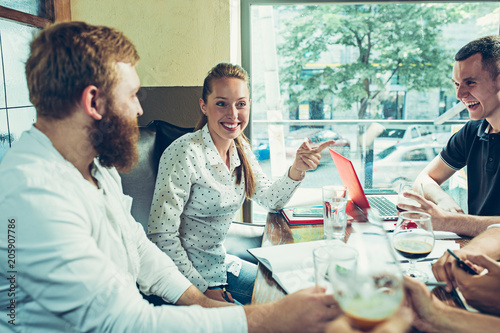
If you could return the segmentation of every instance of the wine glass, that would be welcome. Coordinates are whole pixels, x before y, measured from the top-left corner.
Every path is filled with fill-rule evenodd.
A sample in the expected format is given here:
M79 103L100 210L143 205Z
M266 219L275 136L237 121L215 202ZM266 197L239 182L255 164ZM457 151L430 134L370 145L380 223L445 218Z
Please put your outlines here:
M419 203L412 199L408 198L404 196L404 193L408 192L412 192L420 195L423 196L423 187L421 183L418 187L417 185L417 191L414 190L414 188L413 183L401 183L399 187L397 203L397 207L398 211L402 212L406 210L400 208L399 204L405 204L409 205L420 206Z
M390 242L385 234L383 228L379 227L365 233L352 233L351 238L355 235L356 241L347 245L340 243L335 244L336 248L330 251L331 255L330 264L328 268L328 278L331 282L334 295L343 311L350 321L352 326L363 331L371 329L391 316L401 305L403 298L403 286L402 275L392 249Z
M426 282L428 278L427 274L415 268L415 262L420 259L427 257L432 250L434 246L435 239L431 221L431 217L428 213L413 211L408 211L400 213L393 235L393 244L394 248L399 254L408 259L409 263L409 268L403 273L420 281Z

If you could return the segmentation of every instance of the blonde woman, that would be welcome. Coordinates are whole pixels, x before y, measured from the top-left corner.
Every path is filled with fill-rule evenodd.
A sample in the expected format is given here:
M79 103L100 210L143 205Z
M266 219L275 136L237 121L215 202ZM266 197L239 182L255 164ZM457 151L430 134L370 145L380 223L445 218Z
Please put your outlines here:
M248 197L271 211L281 209L288 201L308 171L316 168L320 159L320 152L334 141L325 142L321 146L312 148L305 142L298 150L294 162L285 175L274 182L270 181L260 167L243 132L249 121L250 110L249 81L246 71L238 65L222 63L211 69L204 81L202 97L199 102L203 114L194 132L185 135L175 141L164 151L160 163L148 227L148 237L164 252L172 258L181 272L196 286L210 298L219 300L244 304L250 303L257 266L226 253L223 245L226 235L235 213Z

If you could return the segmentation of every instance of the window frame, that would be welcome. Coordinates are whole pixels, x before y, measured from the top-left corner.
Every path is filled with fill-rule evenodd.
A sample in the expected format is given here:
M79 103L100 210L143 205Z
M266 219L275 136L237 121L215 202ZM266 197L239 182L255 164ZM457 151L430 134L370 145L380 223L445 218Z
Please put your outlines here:
M0 17L9 20L34 27L43 28L50 24L56 22L71 21L70 0L45 0L45 2L48 19L2 6L0 6Z

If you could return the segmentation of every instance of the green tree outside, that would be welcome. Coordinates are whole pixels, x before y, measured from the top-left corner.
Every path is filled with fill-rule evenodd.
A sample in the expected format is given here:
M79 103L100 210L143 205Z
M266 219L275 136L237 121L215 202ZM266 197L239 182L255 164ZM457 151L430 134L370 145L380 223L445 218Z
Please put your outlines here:
M322 119L322 111L314 110L315 106L322 107L325 100L335 98L335 107L345 110L352 110L355 105L358 119L368 118L367 112L369 103L386 90L389 83L395 81L409 90L424 91L433 88L452 89L450 78L453 62L453 52L441 38L443 28L452 23L459 23L469 18L471 12L489 13L498 8L498 4L483 3L479 4L434 4L422 3L392 4L333 5L301 6L281 6L277 8L282 26L278 43L278 53L281 59L280 66L280 77L282 92L289 96L288 103L292 120L300 102L307 101L312 106L311 119ZM304 68L309 64L317 64L323 54L333 46L340 46L356 55L349 63L341 63L319 68L306 74Z

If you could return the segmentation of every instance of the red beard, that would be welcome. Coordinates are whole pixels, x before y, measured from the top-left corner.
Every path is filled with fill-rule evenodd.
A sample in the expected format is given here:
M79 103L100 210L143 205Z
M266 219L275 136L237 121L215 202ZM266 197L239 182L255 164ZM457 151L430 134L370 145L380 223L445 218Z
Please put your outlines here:
M139 136L139 131L136 117L131 120L128 120L118 114L116 104L111 101L107 103L106 111L101 120L95 122L93 129L89 132L89 137L92 144L97 153L100 164L107 168L116 167L119 172L127 173L137 165L138 159L138 153L137 144Z

